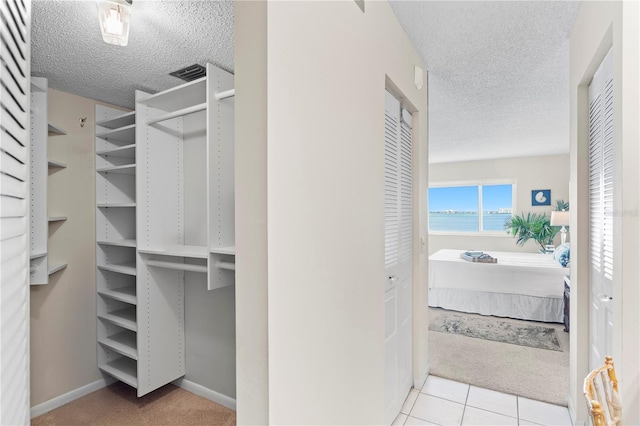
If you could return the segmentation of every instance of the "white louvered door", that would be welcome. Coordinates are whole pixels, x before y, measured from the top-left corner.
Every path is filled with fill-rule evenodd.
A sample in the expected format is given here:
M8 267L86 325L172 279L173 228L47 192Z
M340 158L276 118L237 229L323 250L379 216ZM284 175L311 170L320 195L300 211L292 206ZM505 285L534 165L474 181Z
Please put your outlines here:
M29 54L30 4L27 0L1 0L0 13L2 21L0 28L1 87L0 92L0 234L0 365L0 425L28 424L30 420L29 407L29 231L30 224L29 217L29 116L30 94L29 88L30 62Z
M403 402L412 386L412 288L411 284L412 254L412 125L411 114L402 108L400 102L385 90L385 179L384 183L385 207L385 267L386 271L385 300L385 423L390 424L399 412Z
M613 60L612 51L609 51L593 78L589 88L589 194L590 293L590 368L594 369L604 363L604 356L612 354L613 315L611 299L613 283L613 227L614 187L613 106Z

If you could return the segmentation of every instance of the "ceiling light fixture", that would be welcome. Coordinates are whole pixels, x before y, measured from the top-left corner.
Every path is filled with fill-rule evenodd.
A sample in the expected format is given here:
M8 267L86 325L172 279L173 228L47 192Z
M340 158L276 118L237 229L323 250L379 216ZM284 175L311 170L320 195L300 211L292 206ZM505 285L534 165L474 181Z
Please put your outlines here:
M122 46L127 46L128 40L131 12L132 0L99 0L97 3L100 25L103 40L107 43Z

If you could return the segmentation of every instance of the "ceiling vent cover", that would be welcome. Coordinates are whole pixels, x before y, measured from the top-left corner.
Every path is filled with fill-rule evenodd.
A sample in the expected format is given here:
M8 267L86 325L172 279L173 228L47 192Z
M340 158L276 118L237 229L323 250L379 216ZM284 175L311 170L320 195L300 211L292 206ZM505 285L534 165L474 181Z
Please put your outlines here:
M169 75L176 77L188 82L201 78L206 76L206 69L204 66L197 64L192 65L188 66L179 70L169 73Z

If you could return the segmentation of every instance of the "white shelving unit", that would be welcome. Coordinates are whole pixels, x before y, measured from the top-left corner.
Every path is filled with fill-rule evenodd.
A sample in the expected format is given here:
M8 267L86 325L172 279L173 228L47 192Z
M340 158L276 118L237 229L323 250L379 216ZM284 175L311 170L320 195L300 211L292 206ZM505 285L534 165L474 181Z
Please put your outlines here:
M48 207L47 185L49 169L61 170L68 166L64 163L48 159L48 148L49 138L66 135L66 131L58 126L48 122L48 83L47 78L31 77L31 112L30 133L31 141L30 164L30 219L31 223L30 238L31 247L30 260L30 285L43 285L49 283L49 276L66 268L67 263L54 263L50 262L48 250L48 229L50 224L56 222L63 222L67 220L67 216L47 216Z
M137 313L136 261L135 128L135 112L125 112L96 104L95 146L96 150L96 255L97 269L96 273L98 330L98 366L105 373L137 388L137 332L138 326Z
M96 199L98 350L98 366L103 372L136 388L139 397L185 375L185 286L200 285L204 291L233 285L235 281L233 150L233 99L216 100L214 93L233 89L233 75L207 64L207 77L153 95L136 91L136 113L124 113L96 105Z

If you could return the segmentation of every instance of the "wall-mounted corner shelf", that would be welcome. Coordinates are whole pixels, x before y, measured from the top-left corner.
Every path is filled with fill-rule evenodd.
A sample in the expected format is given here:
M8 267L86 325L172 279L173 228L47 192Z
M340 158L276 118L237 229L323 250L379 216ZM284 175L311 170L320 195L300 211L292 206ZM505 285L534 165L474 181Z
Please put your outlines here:
M51 275L66 268L67 268L68 264L66 263L60 264L50 263L49 266L48 271L48 275Z
M51 168L67 168L67 165L64 163L52 160L47 160L48 162L48 167Z
M97 244L102 245L108 245L124 247L130 247L135 248L136 246L136 240L134 239L120 239L118 240L112 240L108 241L104 240L99 240L98 239Z
M48 218L48 222L57 222L69 220L67 216L49 216Z
M65 130L58 126L54 124L50 123L48 123L48 134L51 135L65 135L67 134L66 130Z
M96 133L96 137L107 140L112 140L133 143L135 140L135 123L130 125L110 130L104 132Z
M42 252L38 253L31 253L30 256L30 260L32 260L44 257L47 255L47 252Z

